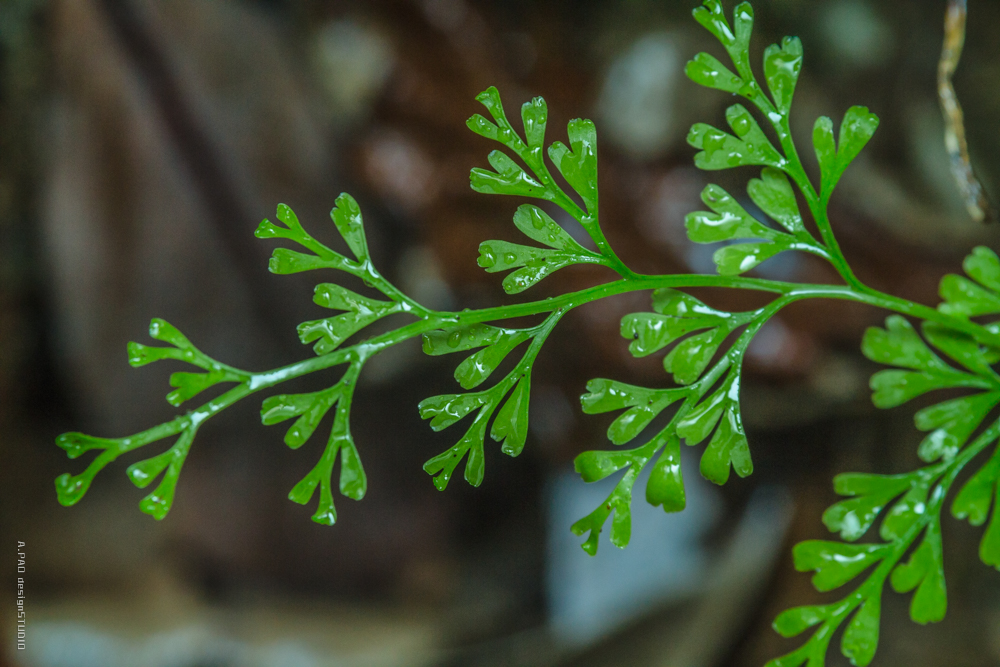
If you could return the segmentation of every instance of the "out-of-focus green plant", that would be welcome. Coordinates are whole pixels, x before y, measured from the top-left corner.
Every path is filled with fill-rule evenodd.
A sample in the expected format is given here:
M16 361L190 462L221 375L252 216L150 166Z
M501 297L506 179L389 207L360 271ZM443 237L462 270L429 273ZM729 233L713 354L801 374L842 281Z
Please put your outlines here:
M523 137L510 124L494 87L477 96L492 118L474 114L468 128L507 149L489 153L490 169L473 169L470 183L477 192L540 200L565 211L594 243L588 251L538 205L523 203L513 215L514 226L534 245L492 239L481 244L478 263L489 272L509 272L501 284L508 295L523 292L555 271L577 264L603 264L619 278L587 289L515 305L456 312L435 311L417 303L381 276L369 254L359 205L347 194L340 195L331 216L349 254L335 251L311 237L288 206L278 206L277 223L262 221L255 235L295 243L300 249L276 248L268 268L277 275L326 269L355 278L382 296L364 296L334 282L316 285L314 302L338 314L300 324L298 334L316 356L264 373L235 369L206 356L170 323L153 319L149 335L167 346L128 345L133 367L168 358L195 366L199 371L173 373L167 401L178 406L218 383L229 389L186 414L135 435L112 439L67 432L56 440L72 459L92 449L101 451L84 472L56 479L57 496L64 506L78 503L99 471L122 454L177 435L170 449L128 467L127 475L141 489L163 475L156 489L140 502L140 510L162 520L169 511L180 471L198 429L208 419L244 397L320 370L344 366L340 381L315 393L274 395L262 401L261 418L266 425L295 419L283 438L291 449L305 445L326 413L334 410L333 426L319 463L288 493L291 500L306 505L320 489L314 521L332 526L336 519L332 478L340 454L339 492L359 501L368 483L350 428L350 409L357 380L369 358L418 335L427 355L469 353L453 373L463 392L426 398L418 409L436 432L471 417L455 445L424 463L437 489L444 490L461 462L465 479L475 487L484 479L487 432L506 455L518 456L526 442L533 364L549 335L567 311L596 300L638 290L652 290L652 311L626 315L620 329L635 357L661 353L673 387L644 388L609 379L592 379L581 401L585 413L623 411L607 430L613 449L580 453L574 466L586 483L623 473L607 500L571 527L591 555L610 517L610 543L624 548L630 540L632 491L640 471L651 465L645 499L671 513L686 507L679 447L704 444L699 471L707 480L724 485L733 469L742 478L754 470L739 404L742 360L757 331L782 308L807 298L851 300L892 311L884 329L873 328L865 333L861 351L872 360L892 367L871 377L874 405L889 409L936 389L961 388L965 394L918 411L916 428L929 432L917 451L928 466L896 475L842 474L834 479L835 490L848 498L827 509L822 521L844 541L809 540L793 548L796 569L813 572L816 589L827 592L860 578L860 584L837 603L788 609L773 624L787 638L819 626L800 648L767 664L772 667L822 666L834 631L846 622L840 650L854 665L869 665L878 643L881 595L886 581L901 594L913 591L911 615L919 624L942 619L947 608L940 517L958 474L1000 439L1000 421L987 418L1000 401L1000 322L981 324L980 317L1000 314L1000 258L986 247L975 248L963 264L967 277L948 275L940 282L943 301L936 309L874 290L856 278L837 243L826 207L842 174L875 133L879 119L864 107L848 108L836 133L830 117L816 120L812 140L820 174L819 184L810 181L790 132L789 113L804 54L799 39L789 38L764 50L762 87L751 70L749 48L754 13L748 3L737 5L730 25L718 0L707 0L693 15L723 45L735 70L704 52L689 62L685 72L696 83L744 98L766 123L767 133L747 107L735 103L725 112L729 131L698 123L688 134L698 168L709 170L758 165L762 172L747 185L748 197L769 219L761 222L720 186L708 185L701 195L708 210L687 215L687 235L696 243L724 243L714 254L718 275L641 275L628 268L610 246L599 223L596 132L593 122L577 118L568 124L568 145L557 140L546 147L547 106L540 96L522 105ZM811 253L832 264L844 285L803 284L740 276L786 250ZM1000 487L1000 449L953 496L951 514L975 525L985 524ZM706 286L763 291L776 295L764 308L738 313L716 310L681 289ZM995 510L982 541L981 559L1000 568L1000 521ZM411 315L412 322L368 338L356 335L389 314ZM638 447L622 447L642 435L656 416L670 409L670 421ZM519 349L520 360L499 381L481 389L504 359ZM531 326L504 326L504 322L533 316L538 320ZM881 516L877 540L858 543ZM805 225L798 198L805 203L815 231ZM552 176L551 163L572 191L568 192Z

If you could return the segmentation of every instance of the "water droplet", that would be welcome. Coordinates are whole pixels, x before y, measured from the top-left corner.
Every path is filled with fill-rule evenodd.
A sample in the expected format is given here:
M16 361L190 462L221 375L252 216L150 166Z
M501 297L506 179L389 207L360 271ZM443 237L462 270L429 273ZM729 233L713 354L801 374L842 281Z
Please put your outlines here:
M540 215L536 214L532 216L532 224L535 229L543 229L545 226L545 221Z
M460 344L462 336L461 331L455 331L449 335L447 341L448 345L452 348L456 348Z
M504 255L504 259L505 263L510 264L514 264L517 260L517 256L513 253L509 252Z
M732 126L737 135L742 136L749 132L751 128L751 120L745 115L735 119Z
M709 153L720 150L724 147L726 136L723 132L715 131L706 134L703 143L704 150Z
M481 267L486 268L492 268L496 263L496 258L492 247L487 245L480 246L480 256L478 262Z

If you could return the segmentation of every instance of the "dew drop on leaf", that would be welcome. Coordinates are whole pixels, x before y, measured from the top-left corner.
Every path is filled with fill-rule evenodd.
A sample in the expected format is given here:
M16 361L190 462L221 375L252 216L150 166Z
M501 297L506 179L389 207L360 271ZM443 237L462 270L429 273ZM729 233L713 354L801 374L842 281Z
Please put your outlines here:
M481 254L478 262L481 267L486 268L492 268L496 263L496 259L492 246L484 245L479 248Z

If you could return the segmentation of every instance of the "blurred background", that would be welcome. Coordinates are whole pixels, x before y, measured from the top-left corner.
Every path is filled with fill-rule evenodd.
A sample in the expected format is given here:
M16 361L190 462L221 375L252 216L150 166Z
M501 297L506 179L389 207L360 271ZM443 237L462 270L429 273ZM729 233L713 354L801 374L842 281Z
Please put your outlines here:
M641 272L711 272L711 248L689 244L682 225L709 179L741 193L753 169L706 175L694 169L685 131L697 120L720 125L730 96L696 87L681 74L685 61L700 50L721 51L689 16L695 0L373 0L366 2L303 0L2 0L0 11L0 525L2 543L4 663L13 667L167 667L470 665L574 665L753 666L795 647L768 627L780 609L827 600L790 566L791 544L827 535L819 516L835 500L829 480L842 471L900 472L918 466L911 407L876 412L866 385L873 368L857 351L863 328L883 321L884 313L845 303L809 302L792 306L764 329L750 349L742 401L756 472L719 489L698 478L696 455L686 461L689 509L670 517L636 499L632 546L620 552L603 539L597 558L586 557L568 526L601 502L609 487L584 485L571 471L576 453L604 446L609 418L582 416L577 399L593 376L655 386L665 380L658 358L632 359L617 331L621 315L648 307L646 295L621 296L575 310L556 331L537 364L528 447L517 460L488 447L486 482L477 490L457 480L439 494L420 465L456 440L452 431L434 435L416 413L421 398L454 390L454 359L423 357L418 344L400 346L371 363L362 377L352 423L370 483L362 503L338 497L338 525L319 527L286 493L316 463L317 441L294 453L281 443L283 429L260 426L257 399L235 406L203 428L185 465L172 512L161 524L138 512L140 493L123 474L136 455L111 464L76 508L58 507L51 480L84 467L53 446L54 436L70 429L116 438L167 420L177 412L163 401L171 366L127 367L126 341L144 341L150 317L164 317L219 360L257 371L308 357L294 326L316 316L310 275L270 276L265 269L273 244L253 239L252 229L281 202L291 205L308 228L326 235L334 197L347 190L360 202L377 266L406 291L429 306L451 309L517 302L476 265L477 245L486 238L513 238L514 199L473 194L467 174L494 146L465 129L464 119L483 110L472 98L489 85L498 86L510 112L537 94L550 103L549 139L562 138L567 120L585 115L598 123L603 227L624 261ZM876 137L842 181L830 211L845 253L862 279L877 288L933 305L938 281L976 243L998 248L999 228L970 221L950 174L935 86L944 0L757 0L754 54L788 33L802 37L807 55L793 110L794 129L806 143L815 117L866 104L883 119ZM921 628L908 620L909 597L886 593L878 665L1000 666L1000 577L977 560L980 530L950 519L944 523L950 609L943 623ZM1000 39L1000 3L972 0L966 49L956 77L974 163L994 203L1000 188ZM14 540L27 543L28 650L14 651ZM784 280L833 281L836 276L810 256L785 254L759 267L757 275ZM608 276L571 268L533 288L530 298L586 287ZM759 294L697 292L720 308L747 309L761 304Z

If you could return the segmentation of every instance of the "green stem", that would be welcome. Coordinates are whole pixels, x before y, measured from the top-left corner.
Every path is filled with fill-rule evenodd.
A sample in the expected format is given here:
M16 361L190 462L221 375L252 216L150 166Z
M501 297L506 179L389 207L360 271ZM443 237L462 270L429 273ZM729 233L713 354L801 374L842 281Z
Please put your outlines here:
M746 345L763 322L785 305L807 298L829 298L858 302L941 324L969 335L981 344L1000 347L1000 336L975 323L942 313L932 308L867 288L793 283L753 278L686 274L656 276L640 275L537 301L472 311L450 312L433 312L413 323L354 345L266 372L254 372L236 386L187 414L122 440L121 444L104 464L121 454L177 433L192 424L199 424L250 394L305 375L346 363L362 361L390 347L433 330L561 311L559 316L539 326L550 328L568 310L601 299L630 292L660 288L707 287L741 288L775 293L783 295L764 308L771 313L746 330L736 345ZM704 378L717 377L731 361L728 355Z

